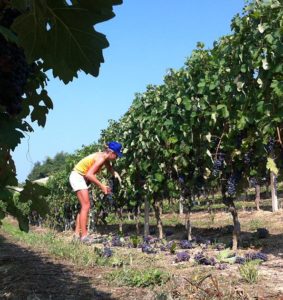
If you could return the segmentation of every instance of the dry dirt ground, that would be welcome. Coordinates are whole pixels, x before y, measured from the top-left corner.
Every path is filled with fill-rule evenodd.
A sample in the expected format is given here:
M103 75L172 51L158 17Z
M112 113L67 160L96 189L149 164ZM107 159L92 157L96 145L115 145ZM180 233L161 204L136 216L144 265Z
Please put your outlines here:
M248 240L253 234L252 230L253 226L260 225L269 229L270 236L260 241L260 245L241 249L242 253L255 250L265 252L268 256L268 261L260 265L260 278L257 284L249 285L240 278L237 265L231 265L227 270L218 270L213 267L207 266L196 267L192 264L174 264L170 255L159 255L156 259L149 256L145 257L144 263L151 260L154 267L166 267L174 279L171 283L159 289L159 298L151 288L142 288L120 287L103 279L103 275L112 269L107 267L83 268L78 267L64 260L55 259L42 250L36 250L22 243L16 241L0 229L0 299L41 300L68 299L106 299L169 300L176 299L180 300L191 299L234 299L283 300L283 210L275 213L265 211L255 212L239 212L244 240ZM217 213L209 226L202 226L212 217L205 213L197 213L192 216L193 233L206 237L222 238L223 230L231 221L230 215L226 213ZM180 229L176 227L170 239L181 239ZM195 286L192 278L205 278L201 284ZM124 251L138 251L137 249L120 249ZM164 218L176 218L176 215L164 216ZM160 292L164 288L164 297ZM215 251L210 253L215 255Z
M0 231L0 299L27 300L80 300L97 299L101 300L112 299L152 299L152 293L141 288L136 288L114 287L108 282L104 282L101 277L101 274L107 272L107 268L103 267L89 268L79 268L65 261L55 259L43 252L34 251L28 246L15 241L8 235Z

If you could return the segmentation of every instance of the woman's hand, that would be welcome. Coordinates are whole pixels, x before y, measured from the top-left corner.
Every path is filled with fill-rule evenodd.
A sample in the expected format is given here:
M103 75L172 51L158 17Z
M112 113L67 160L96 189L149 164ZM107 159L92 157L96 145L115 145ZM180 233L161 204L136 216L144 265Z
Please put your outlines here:
M102 185L101 189L104 194L106 195L111 193L111 190L109 186L103 185Z

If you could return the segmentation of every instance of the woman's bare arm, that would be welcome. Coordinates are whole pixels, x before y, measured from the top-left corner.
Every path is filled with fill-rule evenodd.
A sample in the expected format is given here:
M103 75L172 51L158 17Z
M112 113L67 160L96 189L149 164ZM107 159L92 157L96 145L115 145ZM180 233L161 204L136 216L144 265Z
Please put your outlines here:
M104 194L108 194L110 192L110 188L107 186L101 183L96 176L96 174L100 171L101 167L105 164L106 160L103 156L100 156L96 161L90 168L87 172L85 176L85 178L89 181L93 182L95 184L102 190Z

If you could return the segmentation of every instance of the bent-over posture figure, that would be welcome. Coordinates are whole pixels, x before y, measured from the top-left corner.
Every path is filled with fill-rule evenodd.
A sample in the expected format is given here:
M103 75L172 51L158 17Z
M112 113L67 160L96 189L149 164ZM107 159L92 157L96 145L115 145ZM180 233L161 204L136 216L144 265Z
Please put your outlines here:
M114 176L121 180L119 174L115 172L110 163L110 162L122 156L122 151L121 153L122 145L119 143L114 141L108 143L106 149L102 152L97 152L89 155L84 158L77 163L74 168L70 175L69 180L73 190L76 194L81 205L81 209L77 216L76 221L75 234L75 238L85 243L91 243L92 239L88 235L87 227L89 210L90 210L90 202L88 188L88 182L94 183L101 189L104 194L107 194L111 192L110 187L107 186L101 183L96 176L97 172L98 174L104 165L110 173Z

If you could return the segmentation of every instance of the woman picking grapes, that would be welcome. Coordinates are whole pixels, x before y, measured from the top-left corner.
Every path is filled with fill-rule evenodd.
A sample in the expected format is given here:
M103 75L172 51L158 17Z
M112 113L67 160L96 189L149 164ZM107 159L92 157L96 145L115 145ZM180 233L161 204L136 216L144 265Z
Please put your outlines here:
M76 218L75 239L79 240L84 243L90 243L94 240L88 235L87 226L88 216L90 208L90 201L87 181L95 184L101 189L104 194L112 193L110 187L105 185L99 181L96 175L100 172L101 168L105 166L110 173L120 181L121 180L119 174L111 167L110 161L116 160L117 158L122 156L122 145L116 141L112 141L107 144L107 148L102 152L97 152L89 155L79 161L75 166L73 170L70 175L69 179L71 186L73 190L76 194L81 206L81 208Z

